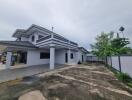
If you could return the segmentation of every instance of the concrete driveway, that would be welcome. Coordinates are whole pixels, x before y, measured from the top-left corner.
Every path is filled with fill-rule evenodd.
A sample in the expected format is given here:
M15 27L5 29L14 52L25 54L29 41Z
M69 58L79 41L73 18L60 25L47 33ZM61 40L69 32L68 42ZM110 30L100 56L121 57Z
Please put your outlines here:
M0 70L4 70L6 68L5 64L0 63Z
M29 76L41 73L48 71L49 71L49 65L34 65L36 66L31 66L22 68L10 69L0 70L0 83L3 82L16 79L19 78L26 77L24 76ZM55 68L65 67L63 65L55 65Z

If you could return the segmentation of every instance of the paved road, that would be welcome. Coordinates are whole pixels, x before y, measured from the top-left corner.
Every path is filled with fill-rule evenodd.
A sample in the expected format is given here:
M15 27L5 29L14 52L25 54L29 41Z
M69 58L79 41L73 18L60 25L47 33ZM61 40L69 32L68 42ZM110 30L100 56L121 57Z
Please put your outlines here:
M1 70L0 73L0 83L3 82L10 80L15 80L13 79L21 78L26 76L30 76L35 74L42 73L48 71L49 71L49 67L48 66L50 65L37 65L35 66L31 66L22 68L10 69ZM61 65L56 65L55 68L57 68L61 67Z

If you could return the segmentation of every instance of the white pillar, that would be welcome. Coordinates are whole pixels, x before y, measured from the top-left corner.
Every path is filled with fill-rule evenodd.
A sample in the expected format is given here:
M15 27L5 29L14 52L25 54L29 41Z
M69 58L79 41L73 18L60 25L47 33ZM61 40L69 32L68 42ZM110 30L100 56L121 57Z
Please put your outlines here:
M55 49L56 48L52 47L50 49L50 69L54 69L55 65Z
M7 69L10 68L11 64L11 60L12 52L7 52L6 59L6 67Z
M71 52L69 48L68 53L68 64L72 63L71 62L71 58L70 55L71 57Z

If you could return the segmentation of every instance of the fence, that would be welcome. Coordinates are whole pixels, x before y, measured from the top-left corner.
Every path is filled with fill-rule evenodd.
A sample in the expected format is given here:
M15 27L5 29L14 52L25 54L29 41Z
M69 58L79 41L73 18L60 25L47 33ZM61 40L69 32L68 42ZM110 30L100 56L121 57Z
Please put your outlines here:
M105 61L103 59L96 56L87 56L87 61L90 62L103 61Z
M120 56L120 59L121 71L128 74L132 77L132 56ZM111 56L113 57L108 57L108 62L106 62L114 68L118 70L119 70L119 61L118 56Z
M132 56L120 56L120 63L121 67L121 71L128 74L132 77ZM118 56L113 56L111 57L107 57L107 64L110 65L117 70L120 70L119 67L119 61ZM99 61L102 59L98 60L99 58L95 56L93 57L89 57L88 55L87 60L88 61Z

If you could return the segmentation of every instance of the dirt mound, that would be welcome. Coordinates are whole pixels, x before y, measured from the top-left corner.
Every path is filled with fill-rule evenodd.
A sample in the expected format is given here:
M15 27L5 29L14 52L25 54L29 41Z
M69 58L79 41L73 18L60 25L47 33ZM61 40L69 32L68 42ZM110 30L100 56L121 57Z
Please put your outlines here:
M81 65L79 66L74 66L57 70L50 72L49 72L36 76L40 79L36 79L38 80L31 83L33 84L24 84L27 82L20 82L20 83L9 86L10 85L4 85L5 83L0 85L0 90L2 87L4 91L0 92L0 100L8 100L10 96L10 100L18 100L18 97L28 92L35 90L39 90L47 100L132 100L132 90L123 84L124 83L119 82L109 70L100 65L101 66L93 66Z

